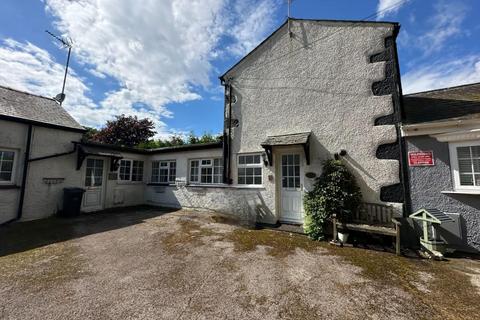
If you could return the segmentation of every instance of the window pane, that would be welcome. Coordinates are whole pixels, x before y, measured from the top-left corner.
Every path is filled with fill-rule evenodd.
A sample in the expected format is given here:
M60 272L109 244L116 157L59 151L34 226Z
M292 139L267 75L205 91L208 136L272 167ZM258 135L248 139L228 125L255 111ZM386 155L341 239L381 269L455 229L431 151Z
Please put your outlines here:
M3 161L1 162L0 163L0 171L3 172L11 172L13 169L13 161Z
M254 174L257 175L261 175L262 173L262 168L254 168Z
M480 159L474 159L472 160L474 168L474 172L480 173Z
M255 184L260 185L262 182L261 183L262 179L261 177L255 177Z
M294 187L296 188L300 188L300 178L298 177L295 178L295 183Z
M287 165L288 161L287 162L288 159L286 155L282 155L282 165Z
M245 156L239 156L239 164L245 164Z
M469 174L460 174L460 185L467 186L473 186L473 175Z
M0 172L0 181L10 181L11 179L11 172Z
M475 182L475 186L480 186L480 176L479 174L475 174L474 177L475 177L475 181L473 182Z
M252 176L247 176L246 179L246 184L253 184L253 180L254 181Z
M238 171L238 175L240 176L244 176L246 173L246 169L244 168L239 168Z
M14 160L14 152L7 151L3 151L1 152L0 153L0 159L5 160L10 160L10 161Z
M260 156L261 155L255 155L254 158L254 163L258 164L261 163Z
M469 159L470 157L470 148L468 147L457 147L457 156L460 160L460 158L465 158Z
M461 160L458 160L459 165L459 169L460 173L468 173L472 172L472 165L471 160L463 159L465 160L459 159Z
M480 156L480 146L473 146L471 147L472 157L476 158L479 158Z
M238 180L238 184L246 184L245 179L244 177L239 177Z

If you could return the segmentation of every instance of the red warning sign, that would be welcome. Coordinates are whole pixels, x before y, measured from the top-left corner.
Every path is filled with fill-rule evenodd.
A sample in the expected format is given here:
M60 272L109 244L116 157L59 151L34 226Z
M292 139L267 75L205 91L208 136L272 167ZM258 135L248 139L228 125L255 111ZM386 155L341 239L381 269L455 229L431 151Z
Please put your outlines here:
M408 152L408 158L409 166L434 166L434 164L433 151L410 151L412 152Z

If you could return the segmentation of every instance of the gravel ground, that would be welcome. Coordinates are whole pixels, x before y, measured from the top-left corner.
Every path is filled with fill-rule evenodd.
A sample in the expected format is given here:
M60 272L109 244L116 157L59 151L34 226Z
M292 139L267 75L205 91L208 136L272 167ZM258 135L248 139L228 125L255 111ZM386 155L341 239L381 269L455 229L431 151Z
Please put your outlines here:
M303 236L268 230L251 230L236 225L227 218L209 213L186 211L165 211L149 208L136 208L113 213L92 214L68 220L55 218L15 224L0 229L0 319L360 319L478 319L480 308L480 260L460 258L443 262L397 257L389 253L353 248L336 248L320 242L312 242Z

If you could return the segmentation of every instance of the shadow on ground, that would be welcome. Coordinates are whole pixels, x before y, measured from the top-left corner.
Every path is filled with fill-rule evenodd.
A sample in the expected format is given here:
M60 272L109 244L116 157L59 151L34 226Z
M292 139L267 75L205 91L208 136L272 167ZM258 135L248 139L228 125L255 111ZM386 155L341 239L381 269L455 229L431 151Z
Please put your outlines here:
M15 223L0 227L0 257L33 249L56 243L78 238L97 233L123 228L144 222L147 219L170 213L176 211L176 209L162 208L146 206L118 208L88 214L83 214L77 217L65 218L55 216L45 219Z

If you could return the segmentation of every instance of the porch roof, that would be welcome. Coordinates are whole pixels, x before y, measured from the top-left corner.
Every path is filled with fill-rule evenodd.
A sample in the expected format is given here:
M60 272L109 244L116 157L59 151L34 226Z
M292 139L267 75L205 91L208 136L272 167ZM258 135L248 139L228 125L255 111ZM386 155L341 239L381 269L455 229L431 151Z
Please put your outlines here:
M303 146L305 154L307 165L311 164L310 163L310 138L311 132L300 132L302 133L283 134L285 135L268 136L265 141L260 144L265 150L267 154L268 160L271 166L273 164L272 149L273 146L280 146L299 145Z
M112 169L116 169L119 160L123 158L123 157L120 153L108 150L108 151L103 150L96 147L88 146L78 143L77 164L76 169L78 170L82 167L83 162L87 156L92 156L107 157L111 159L111 167L111 171L115 171Z
M302 145L308 143L311 132L301 132L303 133L283 134L285 135L268 136L267 139L263 142L260 144L263 146L277 146L298 145Z

